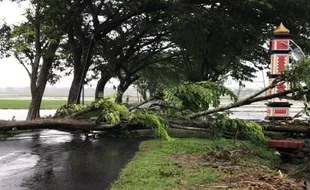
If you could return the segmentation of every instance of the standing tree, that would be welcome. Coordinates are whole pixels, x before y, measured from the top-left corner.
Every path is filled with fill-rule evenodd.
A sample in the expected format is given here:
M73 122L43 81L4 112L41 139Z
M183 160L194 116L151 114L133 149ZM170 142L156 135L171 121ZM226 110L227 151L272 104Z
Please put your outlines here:
M100 41L110 35L113 35L116 29L131 19L147 13L153 13L166 11L167 12L171 11L182 4L192 4L192 2L186 0L178 1L147 1L141 0L133 1L117 0L119 1L111 0L106 1L104 0L96 0L94 1L88 1L87 7L83 12L83 14L75 18L70 24L68 32L70 48L72 54L73 72L73 80L69 91L68 100L68 104L79 103L80 94L84 80L89 69L94 62L93 59L97 51L96 50L95 42ZM193 2L197 4L202 2Z
M104 38L105 43L102 43L102 55L106 61L106 64L101 67L106 74L102 74L103 77L116 75L115 76L119 79L120 83L117 88L117 93L116 102L121 102L123 94L132 83L139 78L137 74L141 70L157 61L164 58L163 52L172 47L172 44L167 39L169 33L167 30L167 26L166 15L160 14L151 14L147 13L128 20L115 30L114 36ZM102 84L103 80L99 80L98 84ZM102 92L104 85L101 89L96 88Z
M60 43L61 43L64 33L63 33L71 19L77 15L79 11L79 7L82 6L80 1L69 2L43 0L31 1L31 7L27 9L25 15L27 20L18 26L14 26L11 36L10 42L12 45L12 53L17 60L24 66L30 78L31 101L27 116L27 121L41 117L39 113L43 95L47 82L50 78L49 77L54 76L51 69L57 57L57 51ZM30 70L26 65L30 65Z

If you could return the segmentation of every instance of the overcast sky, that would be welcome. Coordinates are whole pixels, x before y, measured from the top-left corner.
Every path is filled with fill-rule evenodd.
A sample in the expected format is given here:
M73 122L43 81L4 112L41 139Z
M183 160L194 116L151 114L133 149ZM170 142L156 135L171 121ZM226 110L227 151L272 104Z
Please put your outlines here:
M22 66L18 64L17 60L10 58L6 58L8 59L4 59L0 60L0 87L14 86L29 86L29 78L26 73ZM22 8L15 3L12 3L7 0L2 1L4 2L0 2L0 14L1 24L4 19L8 24L13 24L22 21Z
M25 70L18 62L15 58L8 58L0 60L0 88L11 87L26 87L30 85L29 78ZM9 24L16 24L20 23L23 19L23 11L27 4L22 4L12 3L8 0L3 0L0 4L0 21L5 20ZM262 76L262 72L257 73L258 78L254 79L254 83L245 83L247 88L261 88L264 86ZM72 77L65 77L61 79L62 80L53 86L60 87L69 87L71 83ZM233 87L234 88L238 87L238 83L230 80L225 84L229 87ZM115 84L118 83L114 81ZM93 86L95 83L93 81Z
M30 85L30 81L28 76L25 70L18 62L15 58L8 58L0 60L0 87L26 87ZM26 6L27 8L27 4L21 4L13 3L8 0L4 0L3 2L0 2L0 22L1 24L4 19L8 24L17 24L24 20L23 13ZM66 78L62 78L60 82L59 82L54 86L61 87L69 87L71 83L71 77L64 77Z

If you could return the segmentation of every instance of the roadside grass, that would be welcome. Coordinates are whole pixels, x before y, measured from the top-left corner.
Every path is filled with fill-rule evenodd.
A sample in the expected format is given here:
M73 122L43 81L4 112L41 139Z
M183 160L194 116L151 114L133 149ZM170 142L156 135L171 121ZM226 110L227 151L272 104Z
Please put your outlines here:
M5 138L14 136L20 134L30 132L36 131L31 129L30 129L28 130L23 130L9 131L0 131L0 138Z
M213 139L181 138L177 138L171 142L160 140L151 140L145 141L140 144L140 150L121 172L119 179L114 182L111 186L111 190L119 190L136 189L134 190L155 189L161 190L170 189L206 189L205 184L209 185L217 183L223 175L222 171L215 169L219 163L228 163L235 166L238 163L261 166L262 165L267 168L271 168L277 165L278 158L273 152L269 151L264 147L257 146L247 142L222 139Z
M27 109L29 108L30 100L0 100L0 109ZM41 109L57 109L63 105L64 105L68 102L65 100L43 100L41 105ZM91 103L91 101L85 101L86 106L87 105Z

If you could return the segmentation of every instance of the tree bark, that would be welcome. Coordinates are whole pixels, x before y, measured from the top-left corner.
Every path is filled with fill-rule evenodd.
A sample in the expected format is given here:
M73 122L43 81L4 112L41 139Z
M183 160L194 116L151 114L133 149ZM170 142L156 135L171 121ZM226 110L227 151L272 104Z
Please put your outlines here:
M117 103L122 103L123 95L126 90L125 88L124 90L122 85L121 87L121 83L117 88L117 93L115 101Z
M138 108L143 105L148 103L154 100L156 100L156 98L155 97L151 97L151 98L140 103L138 103L138 104L133 106L129 108L129 111L132 111Z
M31 102L28 111L26 120L31 120L35 119L40 118L40 109L43 96L46 86L48 80L48 76L52 66L52 64L54 60L55 53L58 47L59 43L59 41L56 43L50 44L47 50L51 53L50 55L45 57L43 55L43 62L41 68L38 67L40 59L38 59L38 62L32 66L32 73L30 78L31 98Z
M132 130L141 129L145 129L145 127L135 123L127 123L127 122L115 124L96 123L95 121L85 120L79 120L67 118L62 119L41 119L25 121L0 121L0 131L22 130L35 129L52 129L70 131L80 131L84 132L95 131L121 130L128 129ZM300 133L305 133L310 134L310 123L296 122L289 123L277 122L257 122L263 126L265 131L285 132ZM208 131L211 126L213 125L213 121L204 121L204 122L184 120L180 119L173 119L168 119L168 120L172 128L177 128L182 129L202 131Z
M101 77L99 81L97 83L95 94L95 98L96 100L100 98L104 98L104 92L105 86L110 79L112 78L112 74L109 73L111 72L102 72Z
M74 75L70 88L68 96L68 100L67 103L70 104L78 104L80 103L81 91L84 84L85 78L87 73L90 66L91 64L89 59L88 61L84 62L83 62L80 64L76 64L74 67Z
M38 91L36 92L32 92L32 96L30 105L28 110L27 117L26 119L29 120L33 120L39 118L40 118L40 112L39 114L42 99L42 95L41 97Z
M126 129L139 129L144 128L136 124L121 123L115 124L96 123L95 121L68 119L37 119L39 120L21 121L0 121L0 131L22 130L37 129L51 129L69 131L80 131L84 132L95 131L105 131L119 129L119 130Z
M39 114L42 99L48 79L49 74L55 57L55 53L59 45L61 38L62 31L66 31L69 23L71 23L72 19L79 15L81 11L83 11L86 5L84 2L77 1L71 4L68 8L63 18L63 22L56 22L58 32L57 35L52 37L54 40L55 36L57 42L49 42L51 41L46 34L42 34L42 27L45 23L44 19L44 15L41 15L42 5L41 1L35 1L31 3L34 7L35 5L34 19L28 20L29 22L33 24L34 34L34 55L30 54L25 51L24 52L26 56L29 60L31 64L31 73L23 63L15 51L15 56L19 61L23 65L30 77L31 102L29 108L27 115L27 120L35 119L40 117L40 112ZM41 59L43 59L43 63L41 65Z
M67 104L79 104L80 102L81 91L86 77L86 73L87 73L90 66L94 48L94 41L92 37L86 40L84 36L79 36L79 37L82 42L78 42L74 37L74 28L70 28L68 33L68 37L71 51L73 55L73 70L74 68L73 76L74 74L73 79L69 91Z
M67 104L78 104L80 103L80 99L82 87L83 83L81 81L83 80L84 83L84 77L80 76L83 75L81 70L81 72L80 72L76 72L80 74L78 74L74 75L69 91Z
M192 119L211 114L220 112L234 108L246 105L249 105L255 102L257 102L271 99L273 98L284 97L293 92L294 92L294 89L289 90L281 92L274 94L258 97L261 94L269 89L271 89L275 87L278 81L274 80L274 83L263 89L253 95L246 98L233 103L216 108L208 110L195 113L191 114L187 116L188 118ZM301 94L305 94L308 90L307 88L304 88L304 91L300 92Z
M101 109L103 108L97 108L89 107L87 108L86 108L78 112L76 112L72 114L65 117L66 118L70 118L74 119L87 113L100 110Z
M301 121L298 120L294 121L286 121L288 122L282 121L261 121L257 121L257 123L258 123L264 127L264 130L269 131L279 132L283 132L302 133L310 133L310 124L304 121Z
M116 103L122 103L123 95L125 92L134 81L138 80L139 77L137 75L133 76L132 75L128 75L124 78L119 76L120 83L118 87L117 88L117 96L115 100Z
M141 91L141 95L144 102L145 101L147 100L147 92L148 91L145 90Z
M38 118L40 118L40 112L39 114L40 106L40 102L39 100L35 100L33 97L29 106L27 115L26 119L28 120L32 120Z

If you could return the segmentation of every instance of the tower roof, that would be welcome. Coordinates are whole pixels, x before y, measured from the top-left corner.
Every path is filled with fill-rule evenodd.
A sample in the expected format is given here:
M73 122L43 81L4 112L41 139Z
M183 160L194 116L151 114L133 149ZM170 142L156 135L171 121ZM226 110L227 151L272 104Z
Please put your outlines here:
M291 32L283 25L282 21L281 23L273 32L274 35L281 34L285 34L287 35Z

